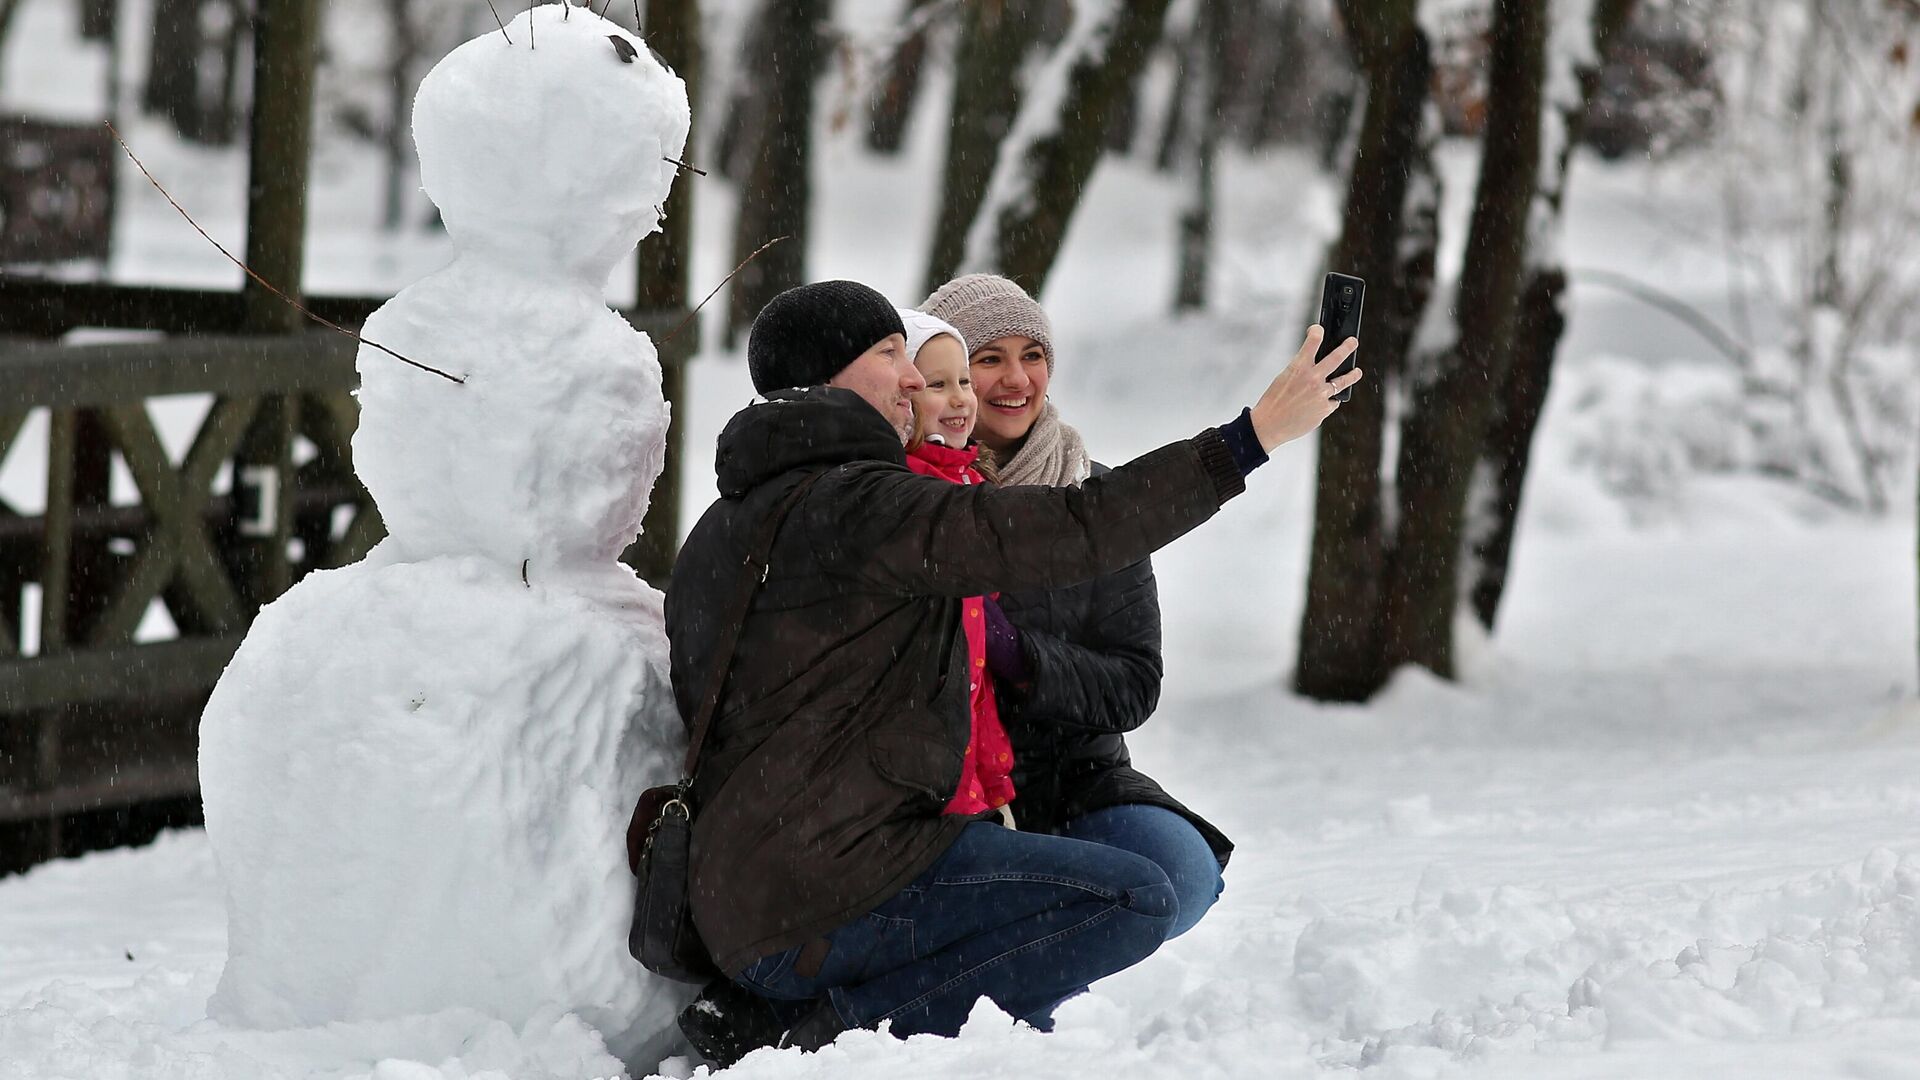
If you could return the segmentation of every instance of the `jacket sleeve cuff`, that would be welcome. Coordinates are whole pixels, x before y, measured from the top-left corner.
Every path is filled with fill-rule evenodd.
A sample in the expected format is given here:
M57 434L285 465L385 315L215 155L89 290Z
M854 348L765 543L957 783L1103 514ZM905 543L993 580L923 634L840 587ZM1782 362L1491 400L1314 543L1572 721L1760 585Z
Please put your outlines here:
M1201 465L1212 483L1218 504L1223 504L1245 490L1244 478L1224 437L1218 428L1209 428L1192 439L1199 454Z
M1256 468L1269 460L1269 455L1261 446L1251 420L1251 408L1243 408L1241 414L1229 423L1217 429L1225 441L1236 466L1243 476L1248 475Z

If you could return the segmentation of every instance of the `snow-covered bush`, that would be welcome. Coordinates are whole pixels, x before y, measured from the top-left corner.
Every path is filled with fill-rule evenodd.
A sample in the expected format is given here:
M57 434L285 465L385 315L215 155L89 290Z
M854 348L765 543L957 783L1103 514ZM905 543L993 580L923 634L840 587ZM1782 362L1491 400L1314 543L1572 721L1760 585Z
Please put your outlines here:
M1881 514L1906 501L1895 492L1911 483L1911 469L1898 466L1910 441L1915 356L1910 345L1913 314L1920 305L1920 256L1910 239L1920 227L1920 192L1911 179L1920 168L1920 69L1910 59L1920 44L1920 7L1908 4L1834 4L1816 0L1720 0L1714 21L1715 58L1727 105L1717 144L1701 165L1723 196L1725 242L1732 273L1733 335L1743 343L1742 423L1753 432L1752 468L1794 479L1833 502ZM1785 328L1777 343L1755 333L1764 312Z
M1603 489L1620 499L1636 521L1675 518L1704 479L1747 477L1771 478L1784 484L1790 505L1805 511L1828 509L1873 513L1912 504L1916 426L1920 424L1920 356L1910 347L1861 348L1846 371L1836 378L1830 365L1805 368L1782 348L1758 353L1747 371L1731 365L1659 364L1610 359L1564 368L1558 377L1560 439L1575 469L1591 473Z

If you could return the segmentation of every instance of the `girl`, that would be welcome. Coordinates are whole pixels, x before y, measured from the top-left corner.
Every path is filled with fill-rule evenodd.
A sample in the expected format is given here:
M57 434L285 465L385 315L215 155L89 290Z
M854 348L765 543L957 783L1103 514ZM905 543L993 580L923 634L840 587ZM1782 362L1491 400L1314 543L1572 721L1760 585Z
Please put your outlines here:
M907 448L907 465L915 472L961 484L978 484L989 478L991 468L978 445L969 445L979 407L971 385L969 357L958 331L943 321L911 309L901 309L909 355L925 381L925 388L912 395L915 426ZM946 808L946 813L973 814L998 810L1006 824L1013 824L1008 804L1014 797L1012 745L999 719L994 682L987 672L989 641L987 612L994 599L977 596L962 601L962 627L969 655L972 735L965 755L958 790Z

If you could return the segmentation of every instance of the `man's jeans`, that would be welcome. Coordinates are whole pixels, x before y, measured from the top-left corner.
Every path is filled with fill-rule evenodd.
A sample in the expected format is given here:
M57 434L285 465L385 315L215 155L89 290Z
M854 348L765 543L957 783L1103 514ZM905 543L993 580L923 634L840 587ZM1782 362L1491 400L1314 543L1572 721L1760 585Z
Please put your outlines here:
M1225 886L1219 863L1201 833L1181 815L1159 806L1129 804L1098 809L1066 823L1060 834L1071 838L1115 847L1147 857L1165 872L1174 891L1178 908L1168 939L1184 934L1209 910Z
M848 1027L871 1028L890 1020L894 1034L957 1034L978 998L988 997L1008 1013L1046 1030L1056 1004L1098 979L1135 964L1152 953L1170 933L1178 909L1166 872L1148 858L1114 847L1067 838L1015 831L977 821L922 875L875 909L827 935L824 958L817 943L764 957L738 975L735 980L764 997L794 1001L826 996Z

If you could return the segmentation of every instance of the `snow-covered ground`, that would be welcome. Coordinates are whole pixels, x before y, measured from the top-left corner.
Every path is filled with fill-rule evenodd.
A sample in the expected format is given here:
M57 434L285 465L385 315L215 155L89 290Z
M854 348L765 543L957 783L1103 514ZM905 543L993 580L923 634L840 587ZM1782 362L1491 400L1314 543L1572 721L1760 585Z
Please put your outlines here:
M1920 708L1915 699L1913 498L1894 521L1810 511L1804 498L1762 480L1690 476L1653 515L1610 496L1580 452L1584 416L1626 359L1654 367L1717 362L1679 326L1616 295L1576 287L1572 329L1542 435L1505 611L1492 639L1470 638L1460 685L1407 672L1369 706L1317 706L1287 693L1310 528L1312 446L1288 447L1219 518L1157 557L1167 634L1167 689L1158 716L1131 741L1138 762L1238 842L1223 900L1194 932L1061 1010L1059 1031L1043 1037L984 1010L957 1041L853 1035L818 1055L760 1052L727 1074L745 1077L1289 1077L1365 1068L1378 1077L1920 1077ZM516 1031L472 1013L273 1034L234 1032L204 1019L226 952L220 888L206 837L193 831L0 880L0 1078L585 1078L619 1070L584 1024L556 1012ZM1131 164L1101 170L1045 299L1060 331L1056 400L1102 459L1115 461L1230 417L1293 346L1338 192L1297 156L1230 162L1213 313L1170 320L1174 182ZM939 124L921 123L901 160L871 160L844 131L820 153L813 275L857 277L915 303L933 203ZM1575 265L1628 270L1710 306L1723 286L1713 250L1673 225L1700 215L1706 196L1667 174L1581 162L1574 172L1568 243ZM393 289L446 257L442 237L373 235L378 176L365 156L336 145L322 151L309 279L329 288ZM237 281L138 179L125 180L115 276L130 280ZM219 237L239 233L237 158L176 149L150 126L135 125L136 143ZM743 363L713 348L690 371L688 520L708 501L712 438L749 392ZM71 4L29 0L9 52L2 105L42 100L21 42L62 34ZM727 188L701 181L696 279L703 290L729 269ZM31 509L43 478L31 430L0 470L0 495ZM1446 155L1454 238L1470 195L1472 155ZM160 417L183 440L201 403L185 401ZM686 1061L630 1064L684 1078Z

